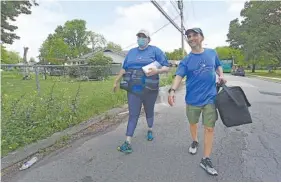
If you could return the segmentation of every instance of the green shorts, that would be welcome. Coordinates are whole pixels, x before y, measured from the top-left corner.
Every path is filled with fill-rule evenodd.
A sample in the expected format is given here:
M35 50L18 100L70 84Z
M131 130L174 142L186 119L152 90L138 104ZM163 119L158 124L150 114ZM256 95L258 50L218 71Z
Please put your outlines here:
M215 104L207 104L207 105L200 107L189 105L186 106L186 114L189 121L189 123L194 124L198 123L201 113L202 112L203 125L207 127L214 127L216 122L218 118L218 114L216 109Z

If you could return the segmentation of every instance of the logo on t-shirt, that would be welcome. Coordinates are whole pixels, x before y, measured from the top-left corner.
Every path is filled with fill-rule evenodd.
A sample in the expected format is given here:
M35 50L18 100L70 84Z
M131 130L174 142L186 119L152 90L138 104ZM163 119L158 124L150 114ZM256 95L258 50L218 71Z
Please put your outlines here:
M198 62L198 66L196 70L195 70L192 72L196 75L200 74L204 72L212 72L213 68L212 66L206 64L208 63L205 62L208 62L204 59L200 59Z

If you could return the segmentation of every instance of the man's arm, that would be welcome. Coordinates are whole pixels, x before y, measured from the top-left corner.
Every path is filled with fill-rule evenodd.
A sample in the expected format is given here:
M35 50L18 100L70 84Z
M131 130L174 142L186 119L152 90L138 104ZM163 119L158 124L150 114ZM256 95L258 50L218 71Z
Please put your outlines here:
M186 59L182 60L178 66L176 73L175 72L176 77L175 77L171 88L170 91L171 93L171 90L176 91L179 87L183 78L186 76L186 60L184 60Z
M223 77L224 73L223 74L223 70L221 66L218 66L216 70L216 74L217 73L219 77Z
M216 56L215 59L215 63L216 73L217 73L219 77L223 77L224 75L220 60L217 53L215 51Z
M175 90L174 91L178 89L181 83L183 78L181 76L177 75L176 76L174 79L173 83L171 87L171 90Z

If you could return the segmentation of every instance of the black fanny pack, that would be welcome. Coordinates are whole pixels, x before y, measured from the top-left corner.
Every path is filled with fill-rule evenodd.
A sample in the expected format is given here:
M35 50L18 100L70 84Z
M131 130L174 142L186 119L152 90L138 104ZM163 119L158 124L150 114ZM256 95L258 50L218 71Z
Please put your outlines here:
M133 93L137 94L141 94L147 91L158 91L159 89L159 75L150 76L146 76L143 70L129 69L123 75L122 79L120 83L120 88Z

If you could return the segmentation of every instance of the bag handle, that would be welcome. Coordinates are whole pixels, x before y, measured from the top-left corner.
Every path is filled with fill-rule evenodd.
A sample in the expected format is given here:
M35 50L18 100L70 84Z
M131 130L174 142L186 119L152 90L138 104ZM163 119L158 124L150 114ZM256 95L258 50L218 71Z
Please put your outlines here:
M235 103L237 106L243 106L243 104L239 103L235 97L233 95L230 89L224 84L220 84L220 85L226 92Z

